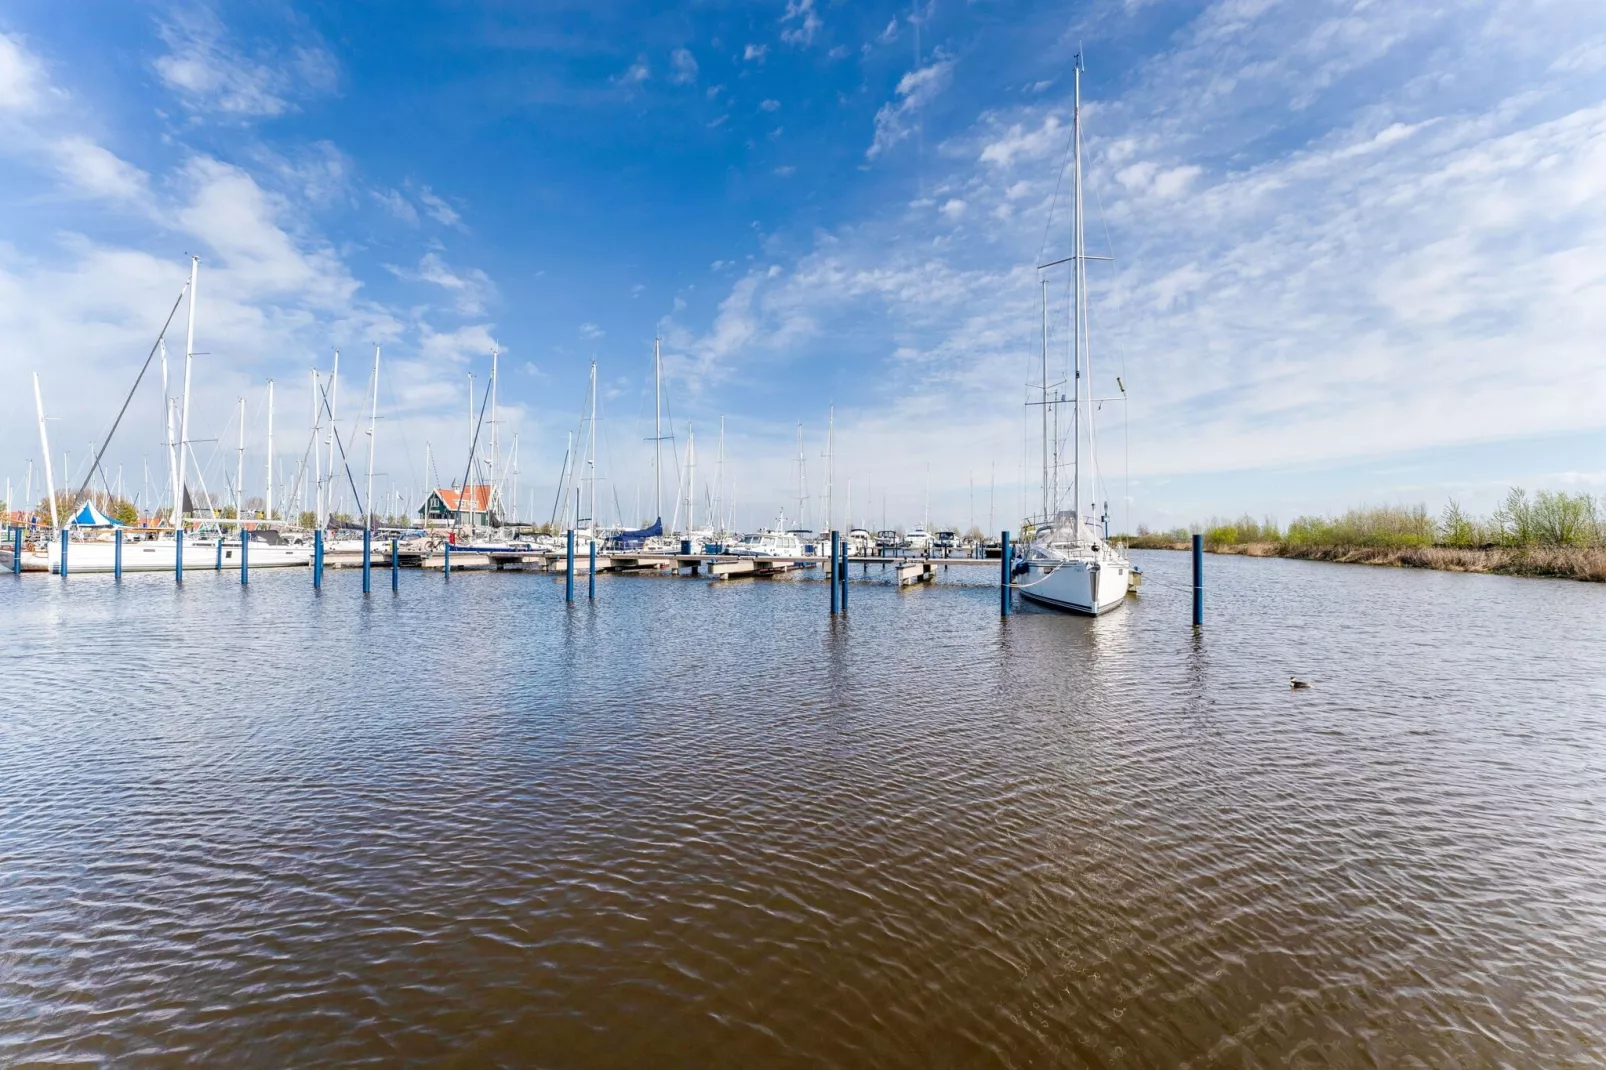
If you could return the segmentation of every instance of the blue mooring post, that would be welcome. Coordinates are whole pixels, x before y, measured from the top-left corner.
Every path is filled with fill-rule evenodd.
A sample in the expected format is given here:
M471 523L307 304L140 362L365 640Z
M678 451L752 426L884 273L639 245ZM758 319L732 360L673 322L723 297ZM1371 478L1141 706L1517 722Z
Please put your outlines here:
M223 538L220 530L216 545L215 566L215 571L221 571L223 556Z
M1011 609L1011 589L1013 566L1013 550L1010 540L1010 533L1006 530L1001 533L1000 547L1001 573L1001 600L1000 604L1001 616L1006 617L1010 615Z
M848 592L847 579L849 543L845 538L841 544L840 567L837 577L837 581L840 586L840 612L845 615L848 608Z
M114 532L114 581L120 582L122 575L122 560L123 532L121 528L117 528Z
M391 554L391 579L393 592L399 591L399 538L392 537L390 550Z
M175 531L175 582L182 584L183 572L182 556L183 552L183 530L180 528Z
M1203 622L1202 548L1202 535L1195 533L1192 537L1193 588L1193 627L1201 627Z
M840 537L838 531L832 530L830 534L830 565L828 576L831 589L830 606L830 611L833 616L839 613L840 594L839 587L840 553Z
M450 563L452 543L449 541L443 543L444 553L444 559L443 578L449 579L451 566Z
M20 576L22 571L22 527L14 527L12 532L13 554L13 573Z
M363 542L362 575L362 588L365 595L371 593L371 529L365 527Z
M68 552L70 543L68 529L62 528L59 533L60 539L60 574L64 579L68 576L69 568Z
M596 542L594 537L589 543L588 598L594 602L596 586L595 582L596 568Z
M314 532L313 583L315 591L321 590L324 559L323 530L319 529Z
M565 575L566 587L566 602L572 603L574 599L574 585L573 580L574 562L575 534L573 529L568 529L567 534L566 565Z
M248 553L249 531L240 526L241 555L240 568L240 581L242 585L248 585Z

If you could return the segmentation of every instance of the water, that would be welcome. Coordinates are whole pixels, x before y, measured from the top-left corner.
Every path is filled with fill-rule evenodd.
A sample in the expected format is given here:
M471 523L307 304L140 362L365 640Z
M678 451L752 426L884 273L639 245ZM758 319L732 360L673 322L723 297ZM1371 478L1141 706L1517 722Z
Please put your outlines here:
M1138 554L1152 582L1140 600L1097 622L1023 610L1001 624L992 570L958 569L934 588L854 584L848 620L830 621L821 583L600 578L598 603L563 606L561 581L537 575L405 574L397 597L383 572L365 601L355 573L331 573L319 598L305 570L218 576L44 579L0 584L0 1064L55 1060L272 1066L377 1063L596 1065L1600 1065L1606 1048L1606 588L1583 584L1235 558L1208 558L1207 631L1187 628L1186 554Z

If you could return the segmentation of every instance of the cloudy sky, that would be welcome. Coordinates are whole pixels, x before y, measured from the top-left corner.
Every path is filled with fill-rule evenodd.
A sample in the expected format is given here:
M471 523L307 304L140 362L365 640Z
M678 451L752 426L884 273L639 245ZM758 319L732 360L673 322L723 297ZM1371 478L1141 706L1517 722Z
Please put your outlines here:
M1038 264L1064 256L1070 239L1063 184L1074 54L1083 50L1088 249L1115 259L1090 266L1094 393L1129 398L1099 413L1098 492L1124 524L1167 525L1246 511L1282 517L1366 502L1462 502L1486 510L1507 484L1606 489L1606 13L1598 0L1445 0L1439 4L1325 0L851 3L819 0L642 5L555 2L96 4L11 0L0 16L0 472L18 488L40 454L29 373L39 372L57 462L76 473L112 420L185 280L190 253L201 256L192 432L212 490L233 473L237 398L247 398L247 492L262 491L266 380L277 383L276 462L290 480L306 452L313 372L342 350L341 435L366 445L355 415L381 344L377 484L386 495L460 478L469 439L468 375L481 387L500 349L503 452L518 433L521 511L545 519L593 358L602 384L598 450L604 520L651 513L652 337L662 336L677 455L696 428L700 498L713 478L720 417L726 417L726 485L746 528L796 514L797 424L803 424L811 524L824 524L826 414L835 406L835 522L841 526L851 481L854 522L920 523L948 524L1012 527L1037 484L1036 412L1023 406L1042 342ZM161 479L162 383L152 369L107 457L131 490ZM1055 367L1066 363L1067 278L1048 272Z

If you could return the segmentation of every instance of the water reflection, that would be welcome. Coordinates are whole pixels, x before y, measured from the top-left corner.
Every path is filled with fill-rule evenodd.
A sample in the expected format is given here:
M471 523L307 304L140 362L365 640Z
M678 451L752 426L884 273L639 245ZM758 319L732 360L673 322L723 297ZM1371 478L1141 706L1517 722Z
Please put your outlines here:
M994 573L955 567L934 587L904 590L861 570L840 618L818 580L726 581L599 577L596 603L544 576L403 574L400 596L361 598L357 575L331 572L319 599L305 574L261 572L248 589L218 576L0 583L0 689L22 698L0 716L0 1062L144 1058L222 1064L433 1061L588 1064L1163 1065L1313 1061L1443 1065L1598 1063L1606 1052L1606 898L1603 888L1606 592L1589 586L1212 557L1206 630L1188 627L1185 556L1149 554L1144 598L1098 621L1023 610L1000 620ZM1289 692L1291 671L1319 681L1312 692Z

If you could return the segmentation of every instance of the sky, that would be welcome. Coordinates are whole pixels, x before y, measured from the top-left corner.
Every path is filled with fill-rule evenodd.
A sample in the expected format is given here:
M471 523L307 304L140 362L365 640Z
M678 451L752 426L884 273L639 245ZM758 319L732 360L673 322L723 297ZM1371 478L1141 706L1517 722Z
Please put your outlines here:
M1038 369L1046 279L1052 377L1065 376L1070 276L1036 268L1070 251L1066 164L1076 54L1081 53L1085 218L1089 263L1090 392L1101 400L1083 498L1109 504L1114 528L1165 527L1243 513L1280 519L1371 503L1492 508L1508 486L1606 491L1606 11L1597 0L1299 0L851 3L826 0L682 4L451 2L54 3L12 0L0 16L0 474L18 489L41 455L30 374L38 372L56 464L77 476L112 423L199 255L191 436L210 491L235 478L238 398L246 398L245 493L260 496L267 472L265 390L275 381L274 466L288 485L308 453L313 378L341 350L340 424L358 486L365 484L369 377L377 344L376 501L462 479L470 438L469 375L481 392L498 350L498 436L523 519L546 520L596 361L598 515L631 523L652 516L653 338L662 338L667 419L663 513L670 520L694 430L698 511L706 514L719 486L739 528L797 521L800 424L808 527L832 524L1012 527L1039 501ZM162 381L153 365L130 403L104 462L131 494L164 479ZM173 395L184 346L184 307L168 336Z

